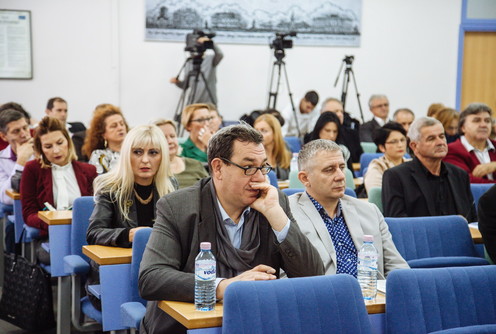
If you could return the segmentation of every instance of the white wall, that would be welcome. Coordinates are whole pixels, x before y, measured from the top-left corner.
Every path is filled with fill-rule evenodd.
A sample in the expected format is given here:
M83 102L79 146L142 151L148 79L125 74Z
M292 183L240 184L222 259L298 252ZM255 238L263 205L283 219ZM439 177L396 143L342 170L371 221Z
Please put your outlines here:
M42 117L47 98L62 95L69 103L69 120L83 120L87 125L96 104L107 102L119 105L131 125L138 125L159 117L172 117L181 92L178 88L168 83L169 78L176 75L185 58L184 43L153 42L144 40L144 1L130 0L79 0L75 1L53 0L2 0L1 8L32 10L34 80L0 80L0 103L11 101L20 102L36 118ZM306 90L316 89L322 98L341 95L341 81L335 89L333 85L344 55L355 55L354 69L365 118L372 118L367 105L368 97L375 92L389 95L392 111L400 107L409 107L418 115L424 115L430 103L439 102L455 107L458 34L461 12L461 0L363 0L362 23L362 40L360 48L322 47L296 47L287 51L286 61L289 79L296 102ZM268 45L221 45L225 56L218 68L218 86L219 108L226 119L237 119L241 114L266 106L267 100L269 73L274 59ZM347 109L359 118L354 87L350 85ZM281 86L278 105L281 110L288 102L286 90Z

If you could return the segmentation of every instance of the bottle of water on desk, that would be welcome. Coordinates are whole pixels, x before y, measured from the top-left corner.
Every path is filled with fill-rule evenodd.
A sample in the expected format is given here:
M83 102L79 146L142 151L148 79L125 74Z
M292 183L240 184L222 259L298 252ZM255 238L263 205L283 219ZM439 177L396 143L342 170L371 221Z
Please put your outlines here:
M371 300L375 298L377 293L377 265L378 253L373 243L374 239L372 235L363 235L363 244L358 254L358 260L357 269L358 273L357 278L361 288L364 300Z
M290 162L290 171L293 172L298 172L298 153L293 153L292 158Z
M195 309L201 311L209 311L214 310L216 298L216 289L215 285L216 275L216 261L211 251L211 246L210 242L203 242L199 245L201 250L195 260Z

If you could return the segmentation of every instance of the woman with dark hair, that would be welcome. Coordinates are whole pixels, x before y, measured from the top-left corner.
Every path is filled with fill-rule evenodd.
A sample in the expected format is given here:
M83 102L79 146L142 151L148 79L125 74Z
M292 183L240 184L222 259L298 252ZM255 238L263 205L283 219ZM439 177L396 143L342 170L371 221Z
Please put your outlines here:
M100 104L95 109L91 123L86 135L84 144L81 152L89 158L89 163L95 166L99 175L108 172L116 165L120 155L120 151L122 143L129 129L125 119L119 108L110 104Z
M78 161L73 144L64 124L55 118L46 116L40 122L36 130L34 140L34 148L39 158L26 163L22 176L20 186L23 218L27 225L40 229L42 238L48 236L48 226L38 216L38 211L44 210L47 203L58 210L66 210L72 207L73 200L81 196L89 196L93 195L92 183L97 174L94 166ZM49 254L38 250L38 255L41 262L49 264Z
M405 159L404 156L406 154L407 142L406 132L401 124L394 122L388 122L382 127L375 130L373 134L373 140L380 152L385 153L382 157L372 160L369 165L366 173L364 176L364 184L367 192L374 187L382 187L382 179L384 172L388 169L412 159Z
M325 139L330 140L336 142L340 146L343 153L344 158L347 163L347 167L351 170L353 170L352 165L350 158L350 152L346 146L342 144L340 139L341 125L339 118L335 113L328 111L321 114L316 123L312 132L304 136L304 143L306 143L318 139Z

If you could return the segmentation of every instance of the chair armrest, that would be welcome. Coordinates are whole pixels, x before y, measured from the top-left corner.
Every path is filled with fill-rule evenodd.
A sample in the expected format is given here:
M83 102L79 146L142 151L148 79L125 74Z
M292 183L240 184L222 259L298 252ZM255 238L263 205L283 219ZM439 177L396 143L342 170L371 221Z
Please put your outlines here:
M134 328L139 329L140 322L144 316L146 311L146 307L142 303L138 302L128 302L123 304L122 304L120 308L121 312L121 317L122 325L128 328Z
M89 272L90 266L88 262L87 262L81 257L77 255L68 255L64 257L64 271L69 274L72 275L78 275L85 274Z

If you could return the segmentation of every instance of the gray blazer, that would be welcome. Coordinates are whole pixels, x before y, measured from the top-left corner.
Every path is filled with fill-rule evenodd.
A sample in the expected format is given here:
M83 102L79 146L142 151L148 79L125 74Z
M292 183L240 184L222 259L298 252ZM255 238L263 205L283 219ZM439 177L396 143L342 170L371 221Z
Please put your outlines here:
M145 299L149 300L146 313L140 328L140 333L172 333L185 332L185 328L157 307L158 300L194 301L194 262L199 250L200 242L207 241L211 242L213 255L217 256L218 249L217 244L214 211L212 207L213 199L210 187L211 178L204 178L193 186L176 191L161 198L157 204L157 218L140 266L139 285L140 294ZM291 214L287 197L280 191L279 196L281 205L291 220L291 224L286 239L279 244L268 222L262 215L260 222L260 245L253 262L253 267L259 264L269 265L279 272L280 268L284 269L289 277L322 275L324 270L320 255L301 232Z
M399 253L394 244L386 223L383 216L375 205L345 195L341 200L343 214L349 231L358 252L363 243L363 234L374 235L374 245L378 251L378 279L384 279L387 274L394 269L409 268L409 266ZM319 213L311 201L306 192L295 194L289 197L290 208L302 231L318 251L323 261L326 275L336 274L336 253L329 233Z

